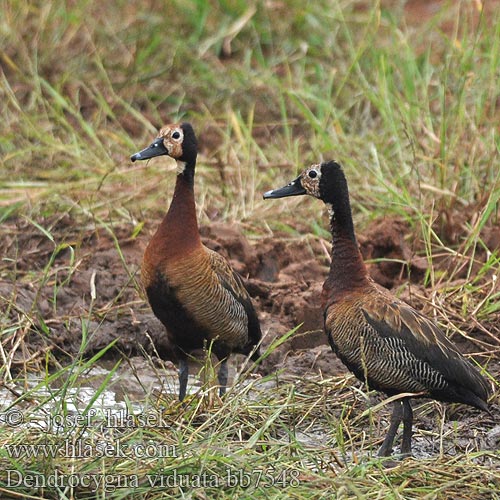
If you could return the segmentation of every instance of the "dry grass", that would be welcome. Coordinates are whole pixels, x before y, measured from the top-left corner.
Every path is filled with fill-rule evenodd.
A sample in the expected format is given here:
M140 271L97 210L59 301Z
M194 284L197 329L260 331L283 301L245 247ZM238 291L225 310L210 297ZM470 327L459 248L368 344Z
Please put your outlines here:
M3 257L0 267L1 377L5 386L3 416L19 410L25 420L72 414L71 400L87 416L96 400L110 388L121 368L113 368L84 403L75 396L83 386L85 373L101 363L111 345L100 346L93 358L83 355L95 332L106 321L135 315L144 310L128 243L139 239L157 223L173 190L173 169L156 162L131 166L128 156L149 142L162 122L186 118L194 123L202 144L196 186L200 223L240 221L250 241L278 233L301 239L306 232L319 241L327 240L325 215L313 201L264 202L259 193L287 182L306 164L333 157L343 163L351 186L355 223L360 233L376 218L394 216L408 223L407 246L429 264L423 281L411 287L411 298L442 324L457 341L464 341L484 362L493 378L498 376L500 305L498 123L500 48L500 21L497 7L480 16L479 2L459 2L421 23L414 23L396 3L332 2L189 2L31 2L1 1L0 32L0 215ZM1 497L48 498L161 498L165 493L188 498L447 498L499 498L500 464L494 432L498 417L495 393L493 415L469 426L464 416L452 425L432 402L419 405L418 415L435 419L431 428L419 427L417 441L435 443L432 456L385 465L373 455L386 425L384 411L373 409L350 377L301 379L284 372L261 380L244 378L221 403L208 407L196 397L184 409L145 390L143 405L167 424L162 428L139 425L113 431L99 424L99 414L84 426L67 425L57 431L31 425L0 428ZM172 445L176 456L129 457L101 456L94 451L82 459L69 456L13 458L4 445L61 443L82 438L93 442ZM228 472L242 474L233 488L153 485L145 478L183 473L191 478L204 472L228 480ZM7 468L24 477L60 473L115 483L73 487L8 483ZM105 298L95 296L95 284L110 270L90 269L91 249L101 245L110 240L115 286ZM113 487L122 476L138 476L139 486ZM71 295L75 283L85 279L89 289L83 297ZM57 345L61 331L72 332L72 344ZM247 472L253 474L249 487L243 487ZM63 304L64 296L75 302L72 309Z

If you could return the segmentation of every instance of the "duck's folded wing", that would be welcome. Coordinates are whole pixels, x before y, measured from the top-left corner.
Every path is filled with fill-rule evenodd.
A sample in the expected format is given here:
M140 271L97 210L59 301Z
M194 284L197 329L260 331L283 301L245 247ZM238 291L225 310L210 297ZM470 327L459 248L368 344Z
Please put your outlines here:
M471 362L466 359L435 323L408 305L396 299L389 301L373 301L363 306L363 312L367 321L382 338L396 338L402 340L406 349L419 359L426 362L434 369L440 372L446 380L471 392L484 401L488 400L489 388L488 383Z
M229 265L226 259L216 252L210 251L209 253L212 270L215 272L221 284L232 296L236 300L243 306L248 320L248 329L249 345L255 345L261 340L261 335L260 324L249 294L240 275L233 270Z

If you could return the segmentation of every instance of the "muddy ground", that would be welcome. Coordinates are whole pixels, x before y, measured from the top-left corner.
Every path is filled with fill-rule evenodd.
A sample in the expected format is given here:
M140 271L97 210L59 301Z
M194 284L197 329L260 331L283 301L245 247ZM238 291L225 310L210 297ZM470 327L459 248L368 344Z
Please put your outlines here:
M3 259L0 284L0 304L10 325L4 325L3 350L9 357L12 352L11 374L23 377L23 372L44 373L47 350L62 366L80 351L82 339L82 317L88 331L89 340L84 354L88 357L117 338L116 346L106 354L108 359L133 358L130 366L140 381L142 366L144 381L151 377L151 364L139 361L145 356L159 364L158 352L167 357L169 351L163 327L151 312L138 283L140 264L145 246L158 222L151 222L136 239L130 237L130 228L115 228L116 241L106 230L91 228L84 229L67 214L62 217L37 221L54 236L54 243L27 220L14 220L4 224L4 236L0 243ZM322 312L319 304L322 284L327 274L329 262L329 242L316 237L291 238L279 233L250 240L245 237L238 225L213 223L200 229L204 243L227 257L234 269L244 276L259 315L264 336L264 346L301 323L299 330L256 368L256 377L280 370L283 377L297 377L342 375L347 371L329 348L322 327ZM417 308L432 313L428 300L430 291L421 286L428 266L426 259L416 255L413 235L407 224L400 220L388 218L375 221L357 236L365 259L376 260L368 266L371 274L378 283L395 291ZM496 317L477 325L457 315L457 325L466 332L470 341L459 335L452 336L462 351L476 354L478 361L487 362L491 374L498 379L500 372L499 351L500 323ZM500 409L494 397L491 416L461 405L448 410L447 419L466 419L488 449L495 449L500 441L498 418ZM435 428L435 418L432 414L419 415L419 428ZM494 246L499 227L485 228L483 239ZM434 260L435 271L445 270L451 263L446 258ZM422 444L422 455L435 452L430 441ZM142 382L134 385L129 377L131 385L122 390L141 390ZM175 379L174 365L167 361L165 366ZM242 362L242 356L232 357L233 368ZM479 266L483 257L478 250L475 256ZM58 251L53 250L64 241L72 247L63 245ZM390 259L378 263L379 258Z
M0 292L1 307L8 311L12 323L24 325L13 338L4 339L5 349L20 339L23 348L16 351L14 366L35 362L48 348L59 358L74 355L81 346L81 318L88 318L89 344L86 350L89 354L103 348L118 337L113 356L123 354L130 356L157 351L169 357L163 327L150 311L139 285L139 268L145 246L155 227L154 222L135 239L129 237L130 229L115 228L116 243L105 230L88 229L83 231L67 213L63 218L40 221L55 237L55 244L28 222L19 220L5 225L5 235L0 245L4 260ZM205 244L228 258L233 268L246 278L248 288L260 317L263 332L267 334L264 345L302 323L298 332L262 364L260 370L264 373L283 367L297 374L320 371L325 375L337 374L344 369L329 349L322 328L322 312L320 308L320 292L329 266L329 243L317 237L290 238L280 233L251 240L246 238L238 225L215 223L200 229ZM415 249L408 244L410 229L403 221L389 218L375 221L358 236L364 259L387 259L368 266L374 280L387 288L398 290L398 295L420 309L429 312L428 293L421 285L428 266L426 259L415 255ZM457 325L466 330L472 341L468 342L458 335L454 337L464 351L478 353L499 349L500 327L496 317L480 325L489 335L464 319ZM483 236L493 243L499 228L491 227ZM60 242L67 242L72 248L62 248L54 257L54 248ZM433 264L445 268L451 265L447 259L436 259ZM480 262L481 256L476 253L475 258Z

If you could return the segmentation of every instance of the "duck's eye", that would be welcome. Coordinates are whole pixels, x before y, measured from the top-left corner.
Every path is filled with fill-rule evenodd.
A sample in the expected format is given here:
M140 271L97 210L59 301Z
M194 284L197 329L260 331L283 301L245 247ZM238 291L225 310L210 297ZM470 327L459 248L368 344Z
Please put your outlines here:
M308 174L310 178L316 178L317 176L317 172L314 170L310 170Z
M172 138L175 139L179 139L180 137L180 133L177 131L176 131L172 134Z

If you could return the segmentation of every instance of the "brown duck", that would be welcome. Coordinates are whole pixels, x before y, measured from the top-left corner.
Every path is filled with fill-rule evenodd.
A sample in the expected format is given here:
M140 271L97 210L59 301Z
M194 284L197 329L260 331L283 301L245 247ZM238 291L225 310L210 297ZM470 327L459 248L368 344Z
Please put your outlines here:
M225 391L228 377L227 360L231 353L250 355L252 360L257 360L259 356L258 346L261 336L259 321L251 300L240 276L234 272L222 256L204 246L201 241L198 228L194 195L194 178L197 155L197 142L193 128L189 123L165 125L150 146L131 156L131 161L144 160L165 154L177 160L177 178L172 201L169 210L145 250L141 273L142 281L152 310L166 328L170 343L174 348L179 364L179 400L183 400L186 393L188 374L188 358L192 351L201 349L211 343L213 352L221 362L218 374L221 396Z
M330 272L323 286L324 326L331 348L349 369L370 388L385 392L389 396L408 393L441 401L464 403L488 412L489 386L476 367L462 355L436 324L374 282L368 274L357 244L350 207L347 181L339 164L331 161L313 165L287 186L264 193L264 199L308 194L320 199L329 207L331 216L332 250ZM412 422L413 418L409 396L395 401L389 430L379 451L380 456L390 456L398 425L403 422L401 453L406 455L411 453Z

